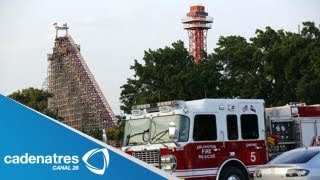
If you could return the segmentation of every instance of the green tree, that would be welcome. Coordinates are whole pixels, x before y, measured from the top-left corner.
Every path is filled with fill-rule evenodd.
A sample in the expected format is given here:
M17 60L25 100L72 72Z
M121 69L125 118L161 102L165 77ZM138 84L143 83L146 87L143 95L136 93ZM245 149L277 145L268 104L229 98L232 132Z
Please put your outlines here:
M52 94L47 91L31 87L29 87L29 88L16 91L9 95L8 96L8 97L21 103L37 111L47 115L55 119L59 120L63 120L63 118L57 115L57 113L50 111L47 106L48 104L48 98L52 97Z
M256 91L260 89L259 83L261 74L260 70L262 65L259 61L261 56L261 53L258 48L247 42L245 38L238 36L230 36L226 37L220 37L218 44L218 48L215 49L215 55L218 60L218 62L223 69L221 72L221 79L222 83L221 88L221 95L225 97L258 98L261 95Z
M304 22L301 33L295 33L282 30L275 30L270 27L266 27L265 30L256 29L256 34L248 40L240 36L234 36L220 37L214 52L210 54L204 53L203 59L200 64L193 63L193 59L188 53L181 41L172 44L172 47L168 47L146 51L143 59L144 63L139 63L136 59L131 67L135 72L134 77L127 80L127 84L123 84L120 99L123 104L121 108L128 114L132 105L177 99L187 100L203 98L206 97L211 98L220 97L231 98L235 97L246 98L260 98L265 100L267 106L282 105L294 101L298 101L305 102L309 104L315 103L319 103L320 99L318 91L320 87L320 30L311 22Z
M320 32L319 28L317 28L313 22L304 22L303 24L304 26L301 32L302 40L305 44L303 50L299 53L301 61L305 61L308 63L300 71L301 78L299 79L297 89L297 97L302 101L311 104L319 103L320 101L319 91L320 87Z
M194 63L192 55L190 56L182 41L179 41L172 44L172 47L167 47L154 50L145 51L145 54L143 58L144 63L139 63L136 59L131 67L135 71L134 78L127 79L127 84L123 84L120 99L123 104L121 109L128 113L130 112L131 106L135 104L152 103L160 101L177 100L188 100L209 97L218 97L220 82L220 73L221 67L216 61L213 55L204 54L203 62L198 65Z
M111 128L108 128L107 135L108 133L108 140L118 141L122 141L124 132L124 124L125 126L123 119L123 117L119 116L118 117L117 115L118 121L115 127Z
M101 141L103 140L102 136L103 138L102 133L103 133L102 130L97 129L93 130L92 130L87 134L94 138Z
M123 118L119 116L116 116L117 120L118 119L117 123L115 127L107 127L107 140L110 141L116 141L121 142L123 138L124 130L124 121L122 120ZM101 141L103 140L103 131L100 129L96 129L91 131L87 134Z
M308 22L304 22L301 34L289 32L285 32L282 30L275 31L268 26L265 31L257 30L257 36L251 39L253 45L260 49L262 54L261 59L263 71L261 71L264 77L264 83L265 85L263 89L267 89L265 98L268 105L282 105L291 101L300 101L308 103L319 103L316 87L319 87L319 73L317 73L319 58L319 29L314 26L314 23Z
M304 22L301 34L297 33L287 32L283 30L274 30L270 27L266 27L265 30L257 30L255 37L250 38L250 42L240 36L234 36L222 37L219 39L218 46L213 54L218 59L217 61L224 68L221 72L222 78L221 95L225 97L260 98L265 99L267 106L274 105L282 105L294 101L300 101L310 103L318 103L319 101L317 89L319 85L319 29L314 26L314 23L308 22Z
M120 100L123 104L121 107L121 109L128 113L130 110L132 105L137 104L146 103L150 103L159 101L159 96L161 101L170 100L178 98L182 98L184 96L183 87L177 87L178 82L176 82L177 76L188 67L193 65L192 57L188 55L188 51L184 47L183 42L179 41L172 44L172 47L167 47L156 50L151 50L145 51L145 54L143 58L144 63L140 64L137 60L134 60L134 65L131 66L131 68L135 73L133 78L127 79L127 83L120 87L122 88Z

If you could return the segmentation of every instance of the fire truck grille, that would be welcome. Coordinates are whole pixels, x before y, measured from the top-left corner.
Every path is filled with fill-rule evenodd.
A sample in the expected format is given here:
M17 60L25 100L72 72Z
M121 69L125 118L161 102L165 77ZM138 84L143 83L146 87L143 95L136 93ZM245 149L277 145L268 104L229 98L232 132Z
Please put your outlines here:
M159 150L152 150L148 151L139 151L133 152L133 156L147 163L157 167L160 167L159 160L160 157L158 156L160 155Z

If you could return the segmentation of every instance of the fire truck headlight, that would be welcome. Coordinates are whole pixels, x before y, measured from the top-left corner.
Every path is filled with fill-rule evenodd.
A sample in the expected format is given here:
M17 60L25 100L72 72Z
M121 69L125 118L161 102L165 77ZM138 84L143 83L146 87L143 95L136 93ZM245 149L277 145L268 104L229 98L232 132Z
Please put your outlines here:
M161 169L167 172L174 172L176 170L177 164L177 160L175 156L171 155L163 155L165 156L161 156Z

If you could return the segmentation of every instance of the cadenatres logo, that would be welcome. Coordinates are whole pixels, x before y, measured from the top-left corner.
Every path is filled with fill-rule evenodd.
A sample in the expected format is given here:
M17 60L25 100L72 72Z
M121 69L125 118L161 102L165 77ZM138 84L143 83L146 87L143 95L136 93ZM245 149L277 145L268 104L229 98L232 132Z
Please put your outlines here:
M87 168L92 172L99 175L103 175L105 171L105 170L108 166L109 162L109 154L106 148L100 149L96 148L98 149L93 149L87 152L82 158L82 159L86 165ZM88 159L97 153L100 153L98 152L102 152L103 158L103 167L101 168L94 167L94 166L88 163Z
M3 161L6 164L11 166L18 165L47 165L51 166L52 164L52 170L57 171L78 171L79 169L79 156L75 155L59 155L55 153L51 155L34 155L29 153L25 153L22 155L8 155L4 156ZM89 151L85 154L83 155L82 159L88 169L92 172L99 175L104 175L105 171L109 164L109 154L107 149L105 148L97 148ZM103 161L103 165L102 168L96 167L89 163L90 158L96 154L101 152Z

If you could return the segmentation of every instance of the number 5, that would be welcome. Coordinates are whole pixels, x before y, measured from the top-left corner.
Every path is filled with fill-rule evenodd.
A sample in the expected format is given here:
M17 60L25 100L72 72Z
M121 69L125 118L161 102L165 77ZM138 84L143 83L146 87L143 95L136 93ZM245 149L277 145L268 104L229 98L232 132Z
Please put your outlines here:
M255 153L257 152L251 152L250 157L251 162L255 162L256 160L256 154Z

